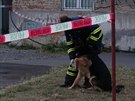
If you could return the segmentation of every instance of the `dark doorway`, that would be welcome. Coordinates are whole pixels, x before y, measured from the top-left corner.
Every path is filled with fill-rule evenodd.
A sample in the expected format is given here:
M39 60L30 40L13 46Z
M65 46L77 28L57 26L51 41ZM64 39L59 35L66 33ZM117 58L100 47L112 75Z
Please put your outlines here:
M2 7L0 7L0 35L2 32ZM2 0L0 0L0 5L2 5Z
M11 10L11 8L2 8L2 34L6 34L9 33L9 10ZM2 0L2 5L12 5L12 0Z

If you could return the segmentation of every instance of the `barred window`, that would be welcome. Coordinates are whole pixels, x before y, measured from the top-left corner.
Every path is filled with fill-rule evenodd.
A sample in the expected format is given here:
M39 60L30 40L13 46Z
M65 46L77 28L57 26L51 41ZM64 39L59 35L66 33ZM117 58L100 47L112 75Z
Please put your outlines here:
M63 9L66 10L88 10L92 11L94 8L94 0L63 0L63 4L62 2L63 6Z

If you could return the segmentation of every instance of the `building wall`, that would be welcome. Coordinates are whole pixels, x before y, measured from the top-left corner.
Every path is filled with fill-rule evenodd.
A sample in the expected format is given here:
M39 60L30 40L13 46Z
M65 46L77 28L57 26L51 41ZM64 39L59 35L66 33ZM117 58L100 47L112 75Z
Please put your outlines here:
M49 11L47 10L52 11L57 11L61 10L61 2L64 0L13 0L13 3L16 9L21 10L38 10ZM104 8L110 6L111 3L110 2L112 1L108 0L94 0L95 4L95 9L102 8ZM135 1L133 0L115 0L115 3L116 5L129 6L132 8L135 8Z
M133 0L115 0L115 3L116 5L129 6L132 8L135 8L135 1ZM110 6L111 2L110 4L111 0L95 0L96 6L95 4L96 8L106 7Z
M108 12L98 12L80 11L65 11L61 10L61 4L60 2L61 0L37 0L38 3L42 1L42 4L40 3L39 4L39 5L33 9L29 6L31 2L33 3L33 5L37 3L33 2L32 1L33 0L23 0L23 2L19 0L14 0L14 5L22 5L18 7L23 7L23 9L19 10L19 8L16 9L16 12L18 12L18 15L14 12L12 16L13 16L15 24L22 30L24 30L32 27L41 27L47 25L45 24L57 23L58 17L62 15L75 16L77 15L90 16L88 17L92 16L99 15L107 13ZM135 51L135 12L128 12L128 14L127 16L127 12L121 13L117 12L116 15L116 47L121 50L130 51ZM111 46L111 24L106 22L107 23L102 23L101 26L103 29L104 35L103 42L107 48ZM60 40L64 41L64 35L62 34L60 34L60 38L58 34L57 33L57 38L54 33L54 36L43 36L34 38L34 39L43 43L54 42L54 43ZM20 14L27 16L34 19L35 21L33 21L23 18ZM16 31L15 27L13 26L11 22L10 21L10 25L13 27L10 27L10 32L12 32ZM42 9L43 8L38 8L38 6L42 7L41 5L44 5L42 6L46 5L46 8ZM23 6L27 3L24 1L28 1L27 4L27 6ZM40 20L36 22L36 18L37 19L41 19ZM46 4L43 4L44 1ZM54 38L54 41L51 40ZM101 0L104 1L105 2L106 0ZM26 39L25 42L27 42ZM48 3L48 7L47 5ZM32 44L34 44L33 42ZM17 4L18 3L20 4ZM54 5L56 6L53 6ZM40 26L37 26L38 25ZM29 42L30 44L30 41Z
M60 1L62 0L13 0L13 4L15 7L15 9L20 10L38 10L42 11L40 10L47 11L49 10L50 12L53 11L57 11L61 9L59 9L61 5Z

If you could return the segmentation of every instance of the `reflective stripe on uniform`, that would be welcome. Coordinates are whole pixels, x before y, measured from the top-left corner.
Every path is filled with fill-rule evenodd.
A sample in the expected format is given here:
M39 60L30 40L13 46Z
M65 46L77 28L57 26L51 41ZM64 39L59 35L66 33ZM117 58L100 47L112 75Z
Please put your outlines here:
M74 43L71 41L69 41L65 43L67 44L65 45L70 45Z
M66 74L70 76L76 76L76 73L73 73L69 71L68 70Z
M73 48L69 48L71 49L68 49L67 53L68 51L68 54L73 51L75 51L75 49Z
M69 66L68 65L68 70L73 71L77 71L75 67Z
M99 27L97 28L92 32L91 31L91 35L94 34L99 33L97 32L101 31L101 28Z
M103 35L102 30L99 35L99 37L91 36L90 35L90 39L95 40L93 41L98 41L102 36Z
M87 37L87 40L91 39L95 41L96 41L102 36L102 31L100 27L96 28L93 32L90 33L89 37ZM93 35L99 34L97 33L100 32L101 30L101 33L100 33L98 38Z

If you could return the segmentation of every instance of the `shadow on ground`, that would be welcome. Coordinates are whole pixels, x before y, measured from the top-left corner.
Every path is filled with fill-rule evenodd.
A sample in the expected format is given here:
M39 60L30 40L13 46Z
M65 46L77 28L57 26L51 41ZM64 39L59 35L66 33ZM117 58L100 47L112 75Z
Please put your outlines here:
M44 75L42 74L48 73L50 68L51 68L50 66L40 65L27 65L23 64L7 63L0 63L0 88L3 88L7 86L15 84L21 82L25 80L27 80L35 76Z

